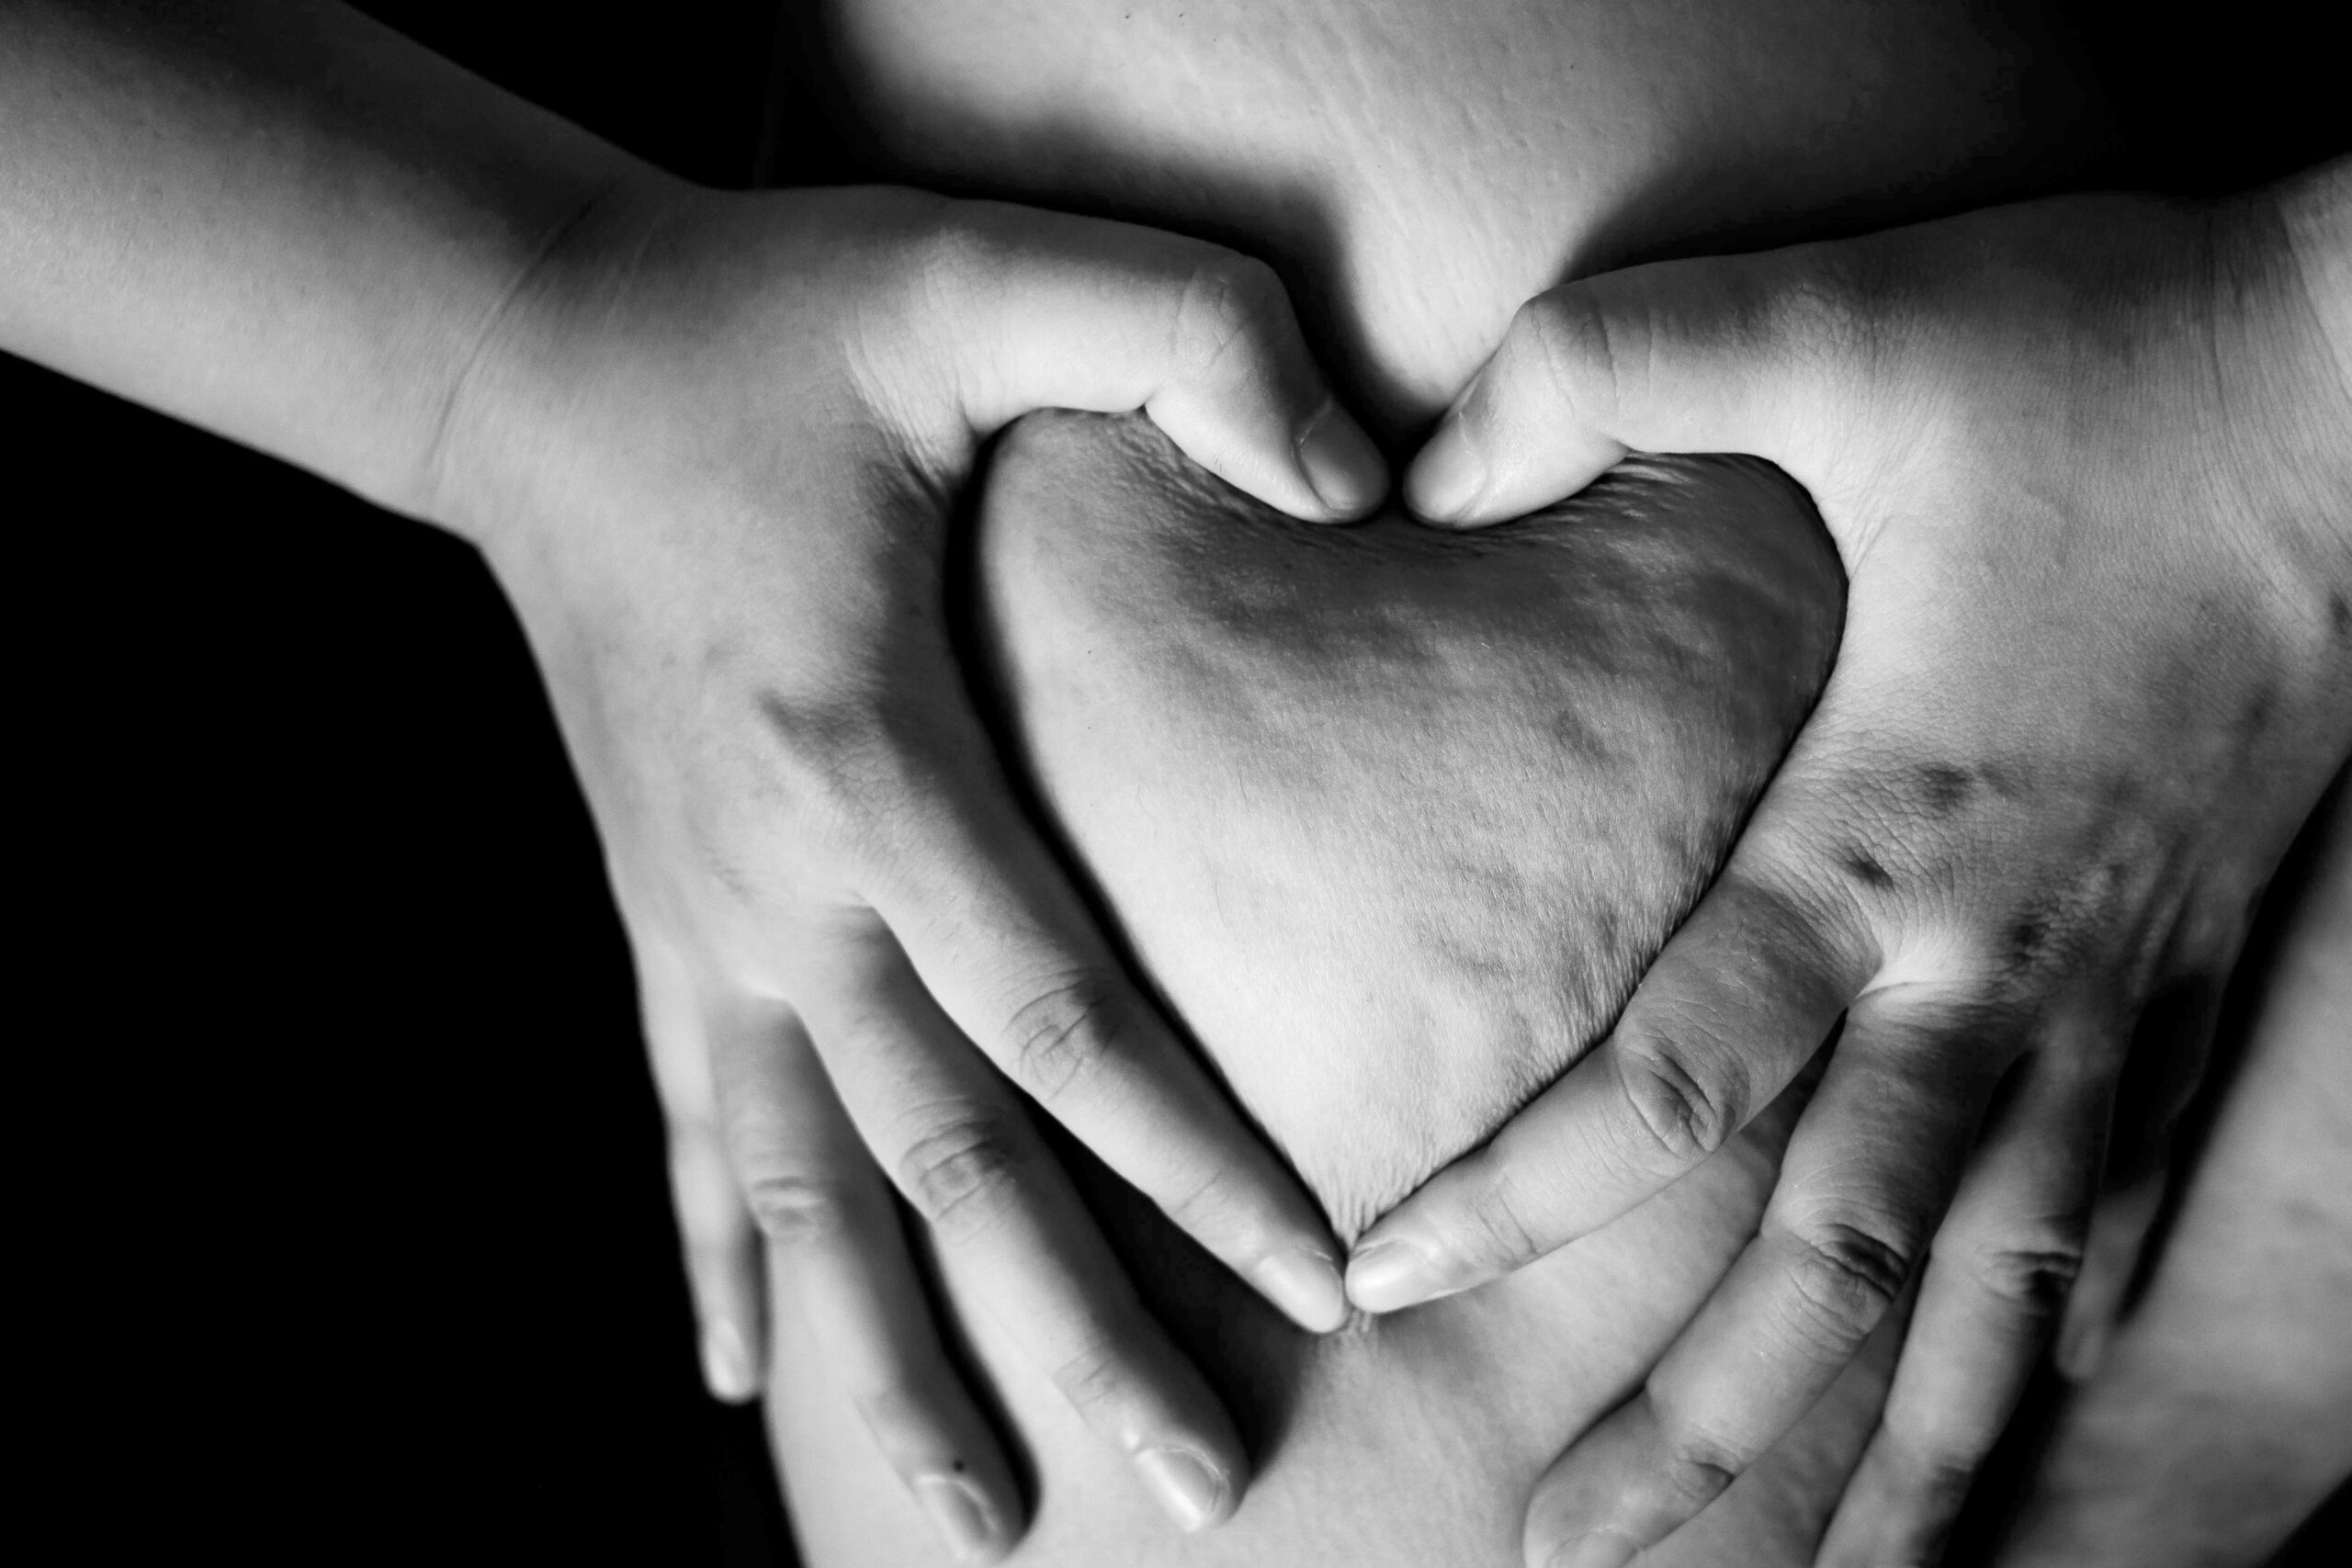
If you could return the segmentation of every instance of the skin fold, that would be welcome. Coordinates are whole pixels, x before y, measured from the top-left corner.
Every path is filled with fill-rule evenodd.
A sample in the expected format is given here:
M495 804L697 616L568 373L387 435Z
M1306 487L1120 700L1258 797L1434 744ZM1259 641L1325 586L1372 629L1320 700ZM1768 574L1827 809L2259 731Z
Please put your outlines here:
M2030 6L1989 7L1935 0L827 0L828 88L878 169L942 188L1125 217L1223 239L1281 268L1326 363L1379 429L1405 441L1442 410L1499 341L1520 302L1564 279L1669 254L1860 229L2012 195L2061 177L2098 152L2102 130L2058 39L2033 32Z
M1083 1359L1069 1394L1182 1525L1214 1524L1246 1482L1230 1421L1138 1303L1020 1107L1041 1105L1301 1323L1329 1328L1345 1314L1330 1239L1312 1202L1134 990L1009 795L950 657L938 588L952 513L992 433L1034 408L1144 409L1240 487L1318 518L1363 515L1386 487L1380 456L1330 395L1266 265L1169 232L888 187L731 193L690 187L341 6L307 0L28 0L0 9L0 347L321 474L386 507L447 527L480 547L526 631L593 814L632 953L666 1114L707 1381L720 1397L750 1399L760 1386L758 1247L787 1249L871 1438L967 1548L1009 1540L1021 1517L1006 1461L941 1348L897 1224L891 1187L984 1265L1039 1374ZM977 1226L968 1181L1012 1172ZM978 1134L1019 1158L978 1168ZM1102 1069L1073 1082L1059 1064L1092 1057Z
M1734 239L1838 230L2032 187L2084 156L2077 105L1965 8L1805 3L1775 7L1535 5L1212 6L899 6L881 1L830 7L831 85L888 176L1182 226L1272 258L1350 397L1394 437L1439 412L1532 291L1589 268ZM1300 1384L1288 1362L1235 1372L1253 1312L1153 1269L1168 1250L1152 1221L1115 1207L1116 1189L1089 1188L1147 1296L1233 1404L1244 1440L1276 1466L1239 1505L1232 1543L1174 1544L1076 1462L1058 1419L1001 1366L1001 1323L958 1311L1037 1483L1036 1560L1188 1552L1246 1562L1319 1551L1331 1562L1514 1555L1533 1451L1581 1429L1693 1304L1687 1290L1750 1219L1736 1163L1669 1200L1713 1206L1669 1247L1663 1222L1517 1286L1430 1311L1444 1348L1418 1361L1390 1352L1414 1331L1351 1329L1320 1354L1351 1371L1300 1387L1358 1389L1354 1404L1251 1394ZM1346 919L1419 944L1464 920L1525 986L1515 1007L1482 1012L1463 970L1372 964L1312 993L1423 1043L1389 1091L1334 1053L1280 1052L1256 1026L1221 1065L1245 1106L1293 1155L1343 1230L1360 1225L1575 1054L1713 852L1709 834L1668 850L1649 832L1591 835L1626 875L1601 898L1568 896L1542 919L1511 920L1547 890L1500 845L1561 826L1529 800L1492 813L1476 881L1416 929L1412 907L1442 884L1441 851L1400 829L1466 781L1387 774L1370 784L1406 791L1331 861L1359 860L1401 905L1356 899ZM838 1437L842 1422L787 1265L771 1276L777 1350L771 1406L798 1523L816 1561L923 1561L924 1546L879 1522L913 1515ZM1204 1037L1242 1013L1320 1014L1287 984L1196 983L1219 964L1261 962L1231 938L1228 960L1196 954L1184 982L1152 976ZM1606 705L1552 694L1485 735L1508 736L1518 775L1533 781L1572 751L1559 718ZM1089 505L1139 504L1136 520L1193 504L1182 468L1125 458L1101 469ZM1366 712L1424 737L1462 705L1443 660L1418 667L1419 706ZM1256 699L1271 719L1295 679L1323 705L1365 694L1290 649ZM1272 885L1264 852L1218 874L1228 907L1311 899L1311 881ZM1341 739L1320 761L1263 774L1303 818L1329 790ZM1594 750L1627 750L1676 719L1615 706ZM1207 615L1171 625L1215 665L1224 634ZM1407 661L1429 649L1406 616L1376 631ZM1687 788L1602 773L1592 776L1613 798ZM1149 965L1150 916L1107 905ZM1619 655L1639 666L1648 633L1620 621ZM1165 747L1129 746L1146 778L1169 771ZM1401 1475L1446 1494L1399 1508ZM1120 711L1174 709L1166 694L1139 689ZM1548 953L1545 939L1584 943L1615 920L1597 952ZM1682 494L1668 480L1645 505L1667 518ZM1122 641L1147 632L1141 607L1115 620ZM1229 825L1205 807L1189 818L1211 839ZM1555 791L1564 821L1600 810ZM1278 649L1292 606L1264 615ZM1225 737L1251 760L1282 754Z
M1841 609L1842 578L1803 496L1767 466L1732 458L1630 464L1573 502L1480 538L1437 534L1395 513L1341 530L1293 525L1218 483L1136 422L1038 415L1009 436L994 468L978 547L986 655L1016 757L1137 961L1349 1239L1547 1083L1602 1030L1708 881L1826 676Z
M918 6L867 0L831 12L837 85L891 178L1079 209L1067 214L887 187L730 194L688 188L333 5L30 0L0 10L0 345L297 464L478 544L525 623L596 820L640 975L714 1390L750 1396L772 1313L779 1448L820 1561L1001 1555L1038 1505L1034 1561L1511 1561L1524 1500L1548 1459L1637 1386L1753 1230L1780 1164L1820 1173L1825 1141L1792 1134L1828 1020L1739 1105L1743 1130L1679 1182L1506 1282L1373 1323L1349 1317L1332 1248L1576 1059L1708 879L1821 682L1838 575L1789 486L1757 463L1642 462L1557 515L1475 542L1298 528L1364 516L1385 476L1342 402L1362 396L1394 446L1445 404L1533 291L1645 257L1830 232L2017 194L2074 167L2075 104L2017 62L2046 56L1970 6L1849 0ZM1848 1336L1735 1485L1666 1555L1802 1557L1871 1425L1903 1302L1883 1280L1880 1332ZM2000 656L2052 645L2120 676L2218 606L2165 607L2135 572L2193 558L2142 548L2115 588L2162 637L2118 644L2102 604L1974 635L1907 672L2011 724L2021 688ZM2116 1413L2152 1409L2233 1300L2189 1266L2122 1327L2110 1359L2136 1393L2086 1393L2064 1440L2117 1464ZM2302 277L2352 369L2350 205L2335 197L2273 204L2291 265L2189 270L2254 302ZM2210 708L2132 732L2167 779L2195 752L2240 769L2210 795L2282 843L2334 761L2311 758L2299 809L2256 751L2213 730ZM1995 394L1933 339L1977 299L1967 282L1879 295L1927 324L1924 386L2052 432L2098 376L2058 374L2050 400ZM1923 398L1861 445L1935 461L1871 476L1983 499L2038 443L1906 440ZM2224 1161L2244 1219L2184 1231L2222 1269L2233 1224L2333 1235ZM2281 1345L2335 1279L2318 1245L2273 1259ZM2063 310L2020 359L2045 391L2043 347L2147 343ZM2341 655L2262 714L2284 736L2324 721ZM1893 699L1811 756L1883 773ZM2331 1427L2236 1543L2258 1542L2339 1450ZM1959 858L2065 893L2067 877L1995 835ZM1947 558L2067 580L2036 535ZM1876 886L1940 839L1909 832L1843 864ZM2256 458L2343 451L2321 403ZM1847 487L1783 453L1847 554ZM970 561L949 547L989 453L1001 459ZM2304 595L2303 626L2348 648L2352 597ZM2101 211L2086 231L2131 265L2168 254ZM1537 1238L1498 1201L1476 1243L1516 1258ZM1905 611L1857 571L1845 635ZM2245 1124L2330 1142L2272 1093ZM1716 994L1780 995L1767 973L1711 963ZM1562 1187L1542 1154L1487 1194ZM2335 991L2299 983L2282 1017L2328 1016ZM2099 1489L2062 1459L2054 1519ZM2223 913L2252 902L2255 874L2203 886ZM1558 1495L1538 1510L1570 1535L1599 1517ZM2010 235L1928 252L2049 256ZM2026 947L2112 922L2034 918ZM1135 416L1008 428L1035 409ZM1923 772L1925 804L1949 817L1964 792ZM1820 713L1860 679L1842 651ZM1990 1408L1928 1389L1915 1413ZM994 745L969 700L993 681ZM1334 398L1306 336L1347 372ZM2290 1374L2246 1361L2241 1394ZM972 615L959 669L948 612Z
M1138 421L1047 414L1022 422L1001 443L974 544L975 647L1009 757L1142 969L1347 1236L1489 1129L1600 1032L1718 863L1825 677L1843 594L1833 556L1802 497L1767 467L1733 459L1634 466L1576 502L1496 535L1446 536L1392 513L1348 529L1293 526L1204 473ZM1749 1228L1776 1165L1781 1123L1770 1118L1707 1169L1602 1235L1496 1289L1312 1339L1261 1312L1113 1180L1081 1178L1132 1273L1235 1412L1258 1473L1229 1524L1182 1538L1141 1512L1012 1359L1007 1326L977 1306L953 1258L938 1270L949 1311L1026 1446L1038 1501L1015 1562L1517 1562L1523 1495L1544 1454L1621 1399ZM838 1436L844 1411L793 1323L791 1281L779 1278L775 1428L803 1543L815 1563L934 1561L924 1521L888 1472ZM1764 1532L1801 1553L1867 1430L1876 1386L1867 1367L1759 1482L1724 1508L1731 1540Z
M2218 1002L2264 890L2352 742L2352 160L2340 159L2240 197L2202 204L2098 194L2010 205L1854 240L1641 267L1564 286L1534 301L1415 461L1405 488L1421 515L1505 519L1575 487L1629 451L1752 451L1773 458L1814 496L1849 573L1849 613L1836 674L1719 881L1648 973L1608 1041L1478 1151L1384 1218L1351 1264L1351 1298L1385 1309L1461 1288L1579 1235L1670 1179L1839 1036L1756 1241L1634 1400L1549 1473L1531 1509L1530 1558L1600 1568L1665 1537L1800 1416L1914 1279L1920 1297L1883 1428L1823 1555L1834 1568L1929 1558L2024 1385L2083 1258L2109 1127L2114 1180L2144 1171L2211 1045Z

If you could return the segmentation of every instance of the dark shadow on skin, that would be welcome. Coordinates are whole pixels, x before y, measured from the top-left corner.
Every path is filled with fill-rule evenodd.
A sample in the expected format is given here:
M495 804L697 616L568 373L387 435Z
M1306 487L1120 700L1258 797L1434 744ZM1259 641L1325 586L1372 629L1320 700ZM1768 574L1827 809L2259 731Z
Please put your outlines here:
M1122 147L1089 118L1051 103L1035 104L1016 131L993 124L989 139L1021 147L1020 167L978 173L951 167L957 154L895 143L857 99L854 54L825 17L831 6L789 6L779 30L776 81L760 160L762 185L909 181L950 196L1016 202L1183 232L1264 260L1280 274L1317 360L1394 460L1409 456L1427 423L1403 413L1362 332L1322 281L1342 276L1340 214L1311 178L1288 179L1159 147ZM1840 200L1831 211L1814 204L1753 210L1727 224L1721 215L1756 205L1741 193L1764 167L1758 154L1725 146L1703 175L1603 212L1545 287L1626 266L1688 256L1734 254L1849 236L1966 210L1990 200L2016 200L2082 186L2116 164L2115 116L2074 31L2042 6L1998 0L1976 18L2019 86L2014 119L1931 167ZM1189 214L1200 190L1216 191L1216 218ZM1443 8L1432 6L1431 26L1444 26Z
M2243 953L2225 987L2194 984L2154 999L2135 1036L2116 1109L2117 1145L2109 1159L2119 1186L2169 1162L2169 1184L2118 1314L2128 1317L2153 1278L2215 1124L2238 1076L2275 961L2316 863L2319 840L2338 799L2352 784L2352 768L2337 776L2282 862L2282 871L2267 891ZM1950 1568L1992 1563L2030 1493L2070 1388L2045 1357L1999 1446L1978 1478L1948 1552ZM2272 1561L2273 1568L2315 1568L2340 1561L2343 1541L2352 1538L2352 1490L2342 1486Z

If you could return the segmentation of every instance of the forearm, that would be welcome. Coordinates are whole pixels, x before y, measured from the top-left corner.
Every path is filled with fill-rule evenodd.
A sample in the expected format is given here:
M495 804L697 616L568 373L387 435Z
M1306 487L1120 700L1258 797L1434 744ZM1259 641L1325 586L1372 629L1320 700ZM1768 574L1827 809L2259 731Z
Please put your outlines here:
M533 259L603 190L652 172L582 131L505 94L343 6L299 1L187 6L29 1L0 7L0 347L304 466L395 509L431 515L441 429L473 355Z

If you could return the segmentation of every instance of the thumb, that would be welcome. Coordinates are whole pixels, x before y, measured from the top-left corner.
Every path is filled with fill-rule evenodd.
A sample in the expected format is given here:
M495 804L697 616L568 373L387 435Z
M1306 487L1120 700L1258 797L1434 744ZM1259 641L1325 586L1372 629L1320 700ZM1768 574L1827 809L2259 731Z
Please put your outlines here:
M1388 473L1378 448L1335 398L1309 350L1279 276L1264 263L1208 243L1141 227L981 204L966 214L987 241L966 247L965 282L971 286L956 313L968 324L983 324L960 368L965 416L978 433L989 433L1035 409L1064 408L1116 413L1142 409L1193 459L1242 491L1293 515L1317 521L1350 520L1371 512L1388 491Z
M1453 526L1479 526L1520 516L1579 491L1632 450L1667 453L1743 452L1771 459L1805 482L1802 460L1807 433L1833 425L1822 417L1839 383L1853 311L1820 245L1754 255L1656 264L1566 284L1522 305L1496 352L1446 413L1412 464L1405 482L1406 502L1421 518Z

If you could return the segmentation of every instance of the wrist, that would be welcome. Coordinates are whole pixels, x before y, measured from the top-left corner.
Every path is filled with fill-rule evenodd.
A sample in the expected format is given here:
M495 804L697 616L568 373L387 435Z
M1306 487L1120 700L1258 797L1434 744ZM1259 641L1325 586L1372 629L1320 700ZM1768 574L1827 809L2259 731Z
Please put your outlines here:
M2283 555L2276 557L2287 581L2333 596L2352 595L2352 159L2343 159L2214 209L2214 249L2211 265L2214 389L2222 412L2220 439L2245 516Z
M474 309L462 349L438 367L433 427L416 446L405 511L451 531L494 556L518 519L537 510L536 474L564 465L560 427L569 391L575 394L584 337L596 328L595 308L609 309L668 206L692 188L646 165L615 167L576 186L527 251L514 258Z

